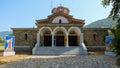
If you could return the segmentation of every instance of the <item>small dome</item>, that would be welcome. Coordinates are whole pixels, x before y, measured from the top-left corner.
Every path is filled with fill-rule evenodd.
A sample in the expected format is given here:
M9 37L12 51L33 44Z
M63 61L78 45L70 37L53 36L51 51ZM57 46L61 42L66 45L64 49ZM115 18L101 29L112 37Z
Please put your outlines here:
M61 12L68 14L69 14L69 9L62 6L58 6L57 8L53 8L52 11L52 13L56 13Z
M110 18L106 18L106 19L99 20L89 24L84 27L85 28L112 28L112 26L113 26L117 23L115 21Z

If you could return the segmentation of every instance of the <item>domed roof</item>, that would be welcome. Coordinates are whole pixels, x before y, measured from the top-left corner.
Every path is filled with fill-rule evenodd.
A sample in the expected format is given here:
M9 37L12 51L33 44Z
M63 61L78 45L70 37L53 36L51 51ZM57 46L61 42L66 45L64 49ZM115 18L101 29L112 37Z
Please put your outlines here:
M106 19L99 20L89 24L84 27L85 28L112 28L112 26L113 26L117 23L115 21L110 18L104 18Z
M56 13L61 12L68 14L69 13L69 9L65 7L61 6L56 7L58 8L53 8L52 11L52 13Z

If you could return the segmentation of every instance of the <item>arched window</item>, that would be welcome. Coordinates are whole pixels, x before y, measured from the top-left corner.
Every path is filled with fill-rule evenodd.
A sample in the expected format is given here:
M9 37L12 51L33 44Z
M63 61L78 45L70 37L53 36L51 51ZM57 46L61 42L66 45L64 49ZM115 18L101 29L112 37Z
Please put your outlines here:
M63 20L59 19L59 23L62 23L62 21Z
M52 20L52 23L69 23L68 19L62 16L59 16L55 18Z
M25 40L27 40L28 36L26 33L24 36Z
M93 39L96 40L96 33L93 34Z

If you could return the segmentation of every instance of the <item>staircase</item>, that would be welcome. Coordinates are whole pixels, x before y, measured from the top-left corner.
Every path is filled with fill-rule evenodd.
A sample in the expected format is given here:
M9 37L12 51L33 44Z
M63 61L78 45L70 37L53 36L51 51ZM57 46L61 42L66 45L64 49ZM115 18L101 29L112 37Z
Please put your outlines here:
M86 55L87 54L87 50L83 50L85 49L81 46L71 47L40 47L36 44L37 45L33 48L32 53L34 55L81 55L79 54Z

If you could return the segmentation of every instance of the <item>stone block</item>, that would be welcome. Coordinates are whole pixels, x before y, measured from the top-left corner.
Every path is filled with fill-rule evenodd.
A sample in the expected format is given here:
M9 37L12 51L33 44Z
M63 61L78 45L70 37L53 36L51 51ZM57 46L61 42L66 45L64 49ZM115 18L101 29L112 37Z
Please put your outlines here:
M15 55L15 51L8 52L4 51L3 54L3 56L14 56Z
M105 51L105 55L107 56L111 56L115 57L117 55L113 52L109 52Z

